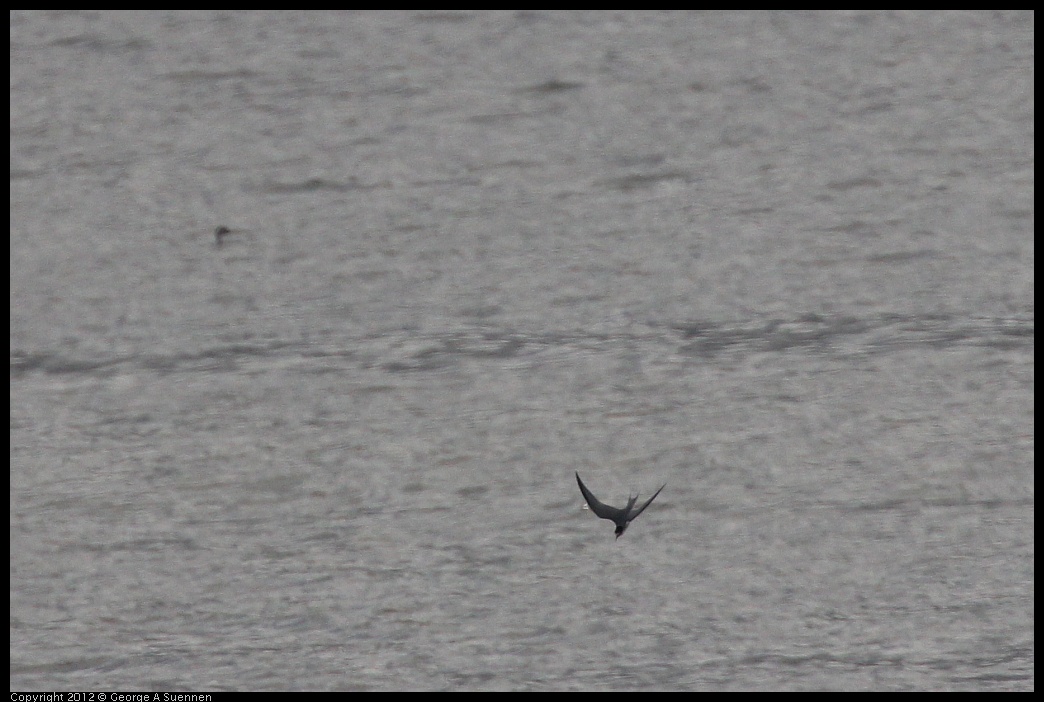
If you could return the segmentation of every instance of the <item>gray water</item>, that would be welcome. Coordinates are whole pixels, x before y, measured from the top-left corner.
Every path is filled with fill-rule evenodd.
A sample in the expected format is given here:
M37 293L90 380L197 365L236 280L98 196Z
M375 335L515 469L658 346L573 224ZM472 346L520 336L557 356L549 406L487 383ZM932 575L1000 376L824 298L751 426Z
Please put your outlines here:
M11 258L10 687L19 690L363 689L592 690L866 689L1025 690L1034 688L1034 51L1033 14L229 13L11 13ZM584 510L574 471L607 503L668 486L618 542L611 524ZM217 245L215 227L234 229Z

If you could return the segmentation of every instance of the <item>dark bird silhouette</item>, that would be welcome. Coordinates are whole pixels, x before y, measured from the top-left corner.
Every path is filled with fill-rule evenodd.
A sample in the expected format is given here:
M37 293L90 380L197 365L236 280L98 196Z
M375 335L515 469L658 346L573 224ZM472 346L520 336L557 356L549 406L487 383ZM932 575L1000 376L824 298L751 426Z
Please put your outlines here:
M666 485L665 484L647 501L639 508L634 507L638 496L630 497L625 508L612 507L601 502L589 491L576 472L577 481L582 494L590 508L598 517L613 521L616 525L615 535L617 539L625 532L629 524L649 506Z

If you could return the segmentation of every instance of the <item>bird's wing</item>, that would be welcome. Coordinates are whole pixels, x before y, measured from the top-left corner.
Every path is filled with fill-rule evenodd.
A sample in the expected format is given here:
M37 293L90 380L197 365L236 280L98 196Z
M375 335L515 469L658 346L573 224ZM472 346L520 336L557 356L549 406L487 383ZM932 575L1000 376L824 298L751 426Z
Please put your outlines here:
M600 518L616 521L624 516L624 511L620 509L605 504L599 501L587 488L582 481L577 472L576 476L579 487L587 503L592 511Z
M665 483L654 495L639 508L628 515L628 521L635 519L643 511L647 508L662 490L666 485Z

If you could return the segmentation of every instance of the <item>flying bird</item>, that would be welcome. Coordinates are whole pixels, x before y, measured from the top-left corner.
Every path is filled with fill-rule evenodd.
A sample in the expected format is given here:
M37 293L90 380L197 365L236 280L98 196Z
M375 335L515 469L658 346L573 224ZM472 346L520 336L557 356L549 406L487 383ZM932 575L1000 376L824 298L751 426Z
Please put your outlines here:
M617 539L625 532L630 522L643 512L652 502L667 484L665 484L647 501L639 508L634 507L638 496L630 497L625 508L612 507L601 502L589 491L580 478L580 474L576 473L577 482L584 498L592 511L599 517L613 521L616 525L615 535Z

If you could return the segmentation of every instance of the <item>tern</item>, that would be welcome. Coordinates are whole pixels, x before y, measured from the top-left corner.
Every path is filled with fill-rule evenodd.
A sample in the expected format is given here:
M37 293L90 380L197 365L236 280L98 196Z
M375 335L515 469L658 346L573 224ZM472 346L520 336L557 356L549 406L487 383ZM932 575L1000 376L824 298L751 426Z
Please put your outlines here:
M613 521L616 525L615 535L617 539L625 532L629 524L649 506L666 485L665 484L647 501L641 507L635 508L634 506L639 496L630 497L625 508L619 508L604 504L595 497L583 483L578 473L576 473L577 481L582 494L590 508L598 517Z

